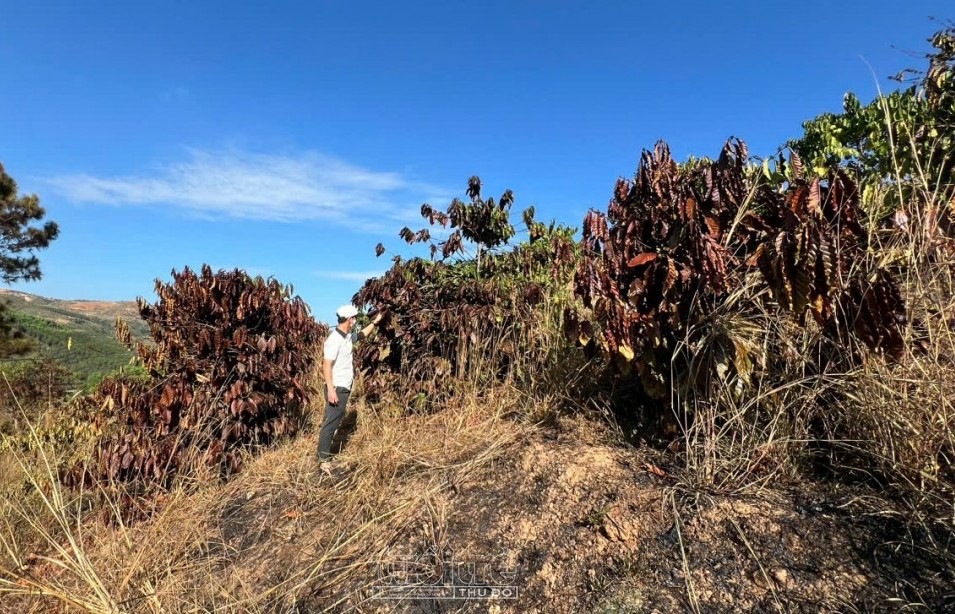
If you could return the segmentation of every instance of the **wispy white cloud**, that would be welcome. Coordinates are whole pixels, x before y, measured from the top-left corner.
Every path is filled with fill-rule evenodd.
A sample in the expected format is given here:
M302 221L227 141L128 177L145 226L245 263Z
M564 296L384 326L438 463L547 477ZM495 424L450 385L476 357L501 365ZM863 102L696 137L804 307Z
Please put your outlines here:
M234 150L220 151L188 149L186 160L160 166L150 173L119 176L100 176L83 173L49 177L44 180L64 198L73 202L122 206L137 205L162 205L176 207L209 219L238 218L288 222L319 219L335 221L366 231L392 231L395 221L412 218L423 202L441 199L448 192L426 183L414 181L400 173L368 169L325 154L310 152L294 155L257 154Z
M363 282L370 278L383 276L384 271L352 271L330 270L315 271L315 276L326 279L330 279L352 281L358 281Z

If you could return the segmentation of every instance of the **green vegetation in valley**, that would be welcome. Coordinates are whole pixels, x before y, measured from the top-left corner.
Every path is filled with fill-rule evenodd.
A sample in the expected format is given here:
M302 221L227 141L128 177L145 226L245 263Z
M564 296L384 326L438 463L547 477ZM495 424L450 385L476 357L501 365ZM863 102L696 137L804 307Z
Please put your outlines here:
M128 367L133 354L115 338L113 321L120 314L127 319L134 337L143 338L148 334L145 325L140 319L128 316L135 313L131 303L102 303L99 310L79 310L68 307L79 303L31 296L19 293L5 293L2 298L13 329L34 342L24 352L7 360L9 364L44 358L55 360L72 374L73 388L90 388L107 374Z
M52 358L66 367L76 376L78 384L84 387L97 381L107 374L129 364L133 354L112 337L112 333L98 322L88 321L70 325L58 323L25 313L13 311L12 316L28 335L37 340L37 345L31 356Z

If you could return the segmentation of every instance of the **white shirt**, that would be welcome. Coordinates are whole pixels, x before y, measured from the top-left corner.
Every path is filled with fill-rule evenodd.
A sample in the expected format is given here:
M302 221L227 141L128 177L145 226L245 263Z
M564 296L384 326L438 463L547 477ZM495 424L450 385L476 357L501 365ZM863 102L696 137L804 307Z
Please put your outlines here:
M354 379L353 356L353 343L359 339L358 332L343 333L338 327L334 327L330 332L323 346L324 359L333 361L332 372L332 382L335 387L343 387L350 390Z

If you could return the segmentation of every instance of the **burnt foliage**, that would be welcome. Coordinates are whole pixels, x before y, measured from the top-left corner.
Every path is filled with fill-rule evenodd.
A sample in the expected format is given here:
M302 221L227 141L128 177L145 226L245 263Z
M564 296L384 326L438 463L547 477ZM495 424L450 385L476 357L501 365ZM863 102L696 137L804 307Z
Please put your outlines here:
M776 308L789 314L797 324L804 324L807 314L833 335L852 334L871 348L895 355L901 351L899 326L904 323L904 305L895 279L885 271L865 271L866 233L858 221L858 189L842 171L833 171L826 179L806 178L797 155L779 163L792 165L796 179L782 186L772 185L747 164L748 152L743 141L729 140L716 161L702 160L677 165L664 142L643 154L634 181L618 180L606 213L590 210L583 223L583 252L575 278L575 291L586 309L568 316L569 333L585 345L596 344L626 372L636 369L648 393L663 397L671 380L675 349L757 271L761 286L769 290ZM870 275L878 279L876 283L864 282Z
M172 283L156 282L157 303L151 304L140 297L138 311L149 327L152 343L133 343L121 322L117 327L118 337L135 346L139 359L148 371L148 378L106 378L93 393L78 400L75 409L95 426L98 436L92 462L74 468L67 477L67 483L168 485L173 476L200 472L226 474L240 469L242 452L295 433L299 425L300 411L307 403L311 392L306 381L313 364L313 347L327 335L327 329L312 318L305 303L274 279L253 278L240 270L214 272L206 265L198 275L187 267L181 272L172 271Z
M481 198L481 179L472 176L468 185L469 204L455 198L444 212L423 204L421 214L431 228L440 227L441 238L434 238L428 227L416 232L404 227L398 235L409 243L428 243L431 259L394 257L392 267L381 277L368 280L355 296L352 302L388 312L388 318L381 325L379 334L357 349L359 366L366 374L367 392L373 399L388 389L404 394L412 407L437 401L453 390L453 380L470 373L482 381L512 377L529 368L527 358L545 361L548 353L534 355L531 335L540 332L540 307L555 299L559 287L568 288L577 254L572 228L535 221L533 207L523 212L529 235L528 240L501 250L517 232L508 218L514 195L508 189L499 200ZM475 258L466 257L467 245L475 246ZM375 253L382 254L385 248L379 244Z

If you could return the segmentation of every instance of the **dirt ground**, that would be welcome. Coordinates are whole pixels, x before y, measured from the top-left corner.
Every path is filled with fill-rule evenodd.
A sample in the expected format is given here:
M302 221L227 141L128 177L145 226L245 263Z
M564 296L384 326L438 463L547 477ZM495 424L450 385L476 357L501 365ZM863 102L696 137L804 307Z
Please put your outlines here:
M865 492L834 488L815 492L764 491L749 497L719 497L682 490L675 478L647 459L660 457L628 446L609 445L600 427L589 421L567 418L556 428L534 430L479 471L452 477L418 523L413 523L382 555L382 561L409 563L424 584L453 583L458 569L457 584L512 586L517 598L481 600L409 599L382 602L369 588L355 590L348 602L359 610L422 612L487 611L493 612L854 611L952 611L955 607L955 580L946 532L930 535L922 528L908 526L902 512L890 514L882 498L875 504ZM306 609L328 605L324 595L318 592L305 601Z

